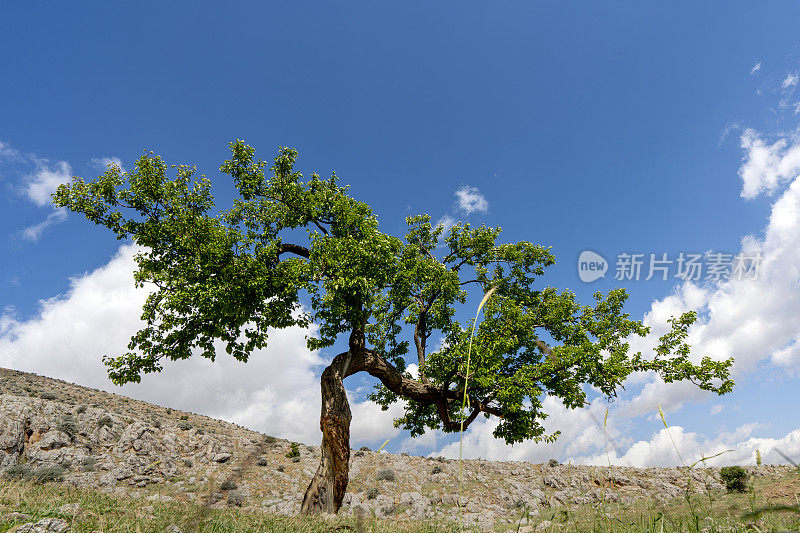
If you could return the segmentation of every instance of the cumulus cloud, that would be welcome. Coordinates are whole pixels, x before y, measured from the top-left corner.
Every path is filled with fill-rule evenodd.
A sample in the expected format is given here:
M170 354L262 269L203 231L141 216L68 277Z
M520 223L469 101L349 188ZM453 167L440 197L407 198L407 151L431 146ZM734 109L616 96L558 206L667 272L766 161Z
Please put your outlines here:
M696 310L700 320L689 329L690 359L697 363L704 354L718 361L734 356L733 377L737 379L753 371L758 364L770 364L790 374L800 374L800 254L800 143L791 139L781 139L769 144L751 129L742 134L742 146L746 152L739 174L742 178L742 197L751 198L762 192L780 193L773 203L767 225L760 238L748 234L741 239L740 254L761 259L754 278L747 276L712 282L685 282L676 286L670 294L653 302L642 323L652 328L648 337L630 339L631 349L647 354L668 327L667 318ZM524 443L510 447L491 435L497 423L490 420L477 420L464 436L465 456L543 462L551 457L567 457L577 462L606 463L605 438L610 435L612 461L637 466L680 464L667 431L658 430L649 441L629 442L624 432L613 432L634 418L654 414L661 404L666 412L676 411L688 403L708 400L712 395L687 382L667 384L653 374L635 374L624 384L631 394L616 401L609 418L615 422L604 433L597 421L603 418L602 403L577 411L566 410L553 398L545 398L544 409L551 416L543 423L549 432L560 428L563 433L555 444ZM720 457L719 464L752 463L756 447L770 454L770 461L779 462L778 449L790 456L800 456L800 428L779 439L763 438L750 435L759 428L751 424L710 439L677 427L669 428L685 460L693 460L730 448L737 450ZM458 454L458 442L444 445L438 453L452 457ZM711 407L711 414L721 413L722 405Z
M760 450L765 463L788 464L779 452L791 458L800 458L800 427L779 438L764 438L752 436L761 426L756 423L745 424L730 432L722 432L711 439L677 425L663 426L660 420L653 421L654 430L649 439L633 442L620 431L612 418L604 431L602 423L604 407L601 401L584 410L576 411L566 409L555 400L548 398L544 404L552 416L544 424L548 431L558 428L563 431L557 442L537 444L529 441L511 446L493 437L492 433L498 422L494 420L478 419L465 434L462 453L464 457L542 463L552 458L561 458L562 462L577 464L630 466L637 467L690 465L701 459L725 452L705 462L709 466L755 464L755 450ZM431 454L454 458L458 457L459 445L457 441L445 445ZM436 441L435 437L424 436L405 448L409 451Z
M103 355L116 355L125 350L130 337L143 323L138 319L148 291L135 288L132 277L136 247L124 244L107 264L93 271L72 279L67 294L43 301L38 316L20 322L8 310L0 316L0 366L32 372L130 396L154 403L217 417L274 435L309 443L318 443L321 437L318 421L320 402L319 374L327 363L321 354L307 349L304 339L309 330L295 327L271 332L268 348L254 352L246 364L223 355L213 362L198 356L186 361L166 363L163 372L144 376L141 383L115 387L109 381L101 359ZM353 402L353 442L393 439L398 433L391 422L399 413L397 408L386 413L370 402Z
M761 62L757 62L752 68L750 72L750 75L753 75L760 71L762 66Z
M637 467L690 465L702 459L718 455L705 461L706 466L746 465L755 465L756 450L760 450L764 464L789 464L781 453L791 458L800 457L800 429L793 430L781 438L759 438L751 435L758 428L758 424L752 423L743 425L730 432L724 432L713 438L706 438L694 432L687 432L682 426L672 426L660 429L647 441L638 441L628 448L621 457L613 450L609 454L599 453L592 456L570 458L574 463L601 465L610 463L616 465L631 465Z
M36 166L36 171L28 176L23 186L24 193L31 202L40 207L52 206L52 210L44 220L20 230L19 234L22 239L29 242L36 242L47 229L67 219L67 212L63 209L51 205L51 196L61 184L69 182L72 177L72 168L65 160L54 163L34 156L23 157L27 159Z
M484 213L488 212L489 203L476 187L464 185L458 188L455 192L456 200L453 205L450 213L444 215L437 221L436 225L442 227L443 231L440 240L440 244L444 242L444 238L449 232L452 227L458 223L456 210L460 214L470 215L474 213Z
M484 195L480 193L479 188L465 185L456 190L455 194L457 201L457 205L458 209L466 214L479 213L487 213L489 205Z
M38 206L43 207L49 205L51 201L50 197L56 190L58 186L71 180L72 176L72 170L70 165L64 161L53 163L39 159L36 172L29 177L25 187L25 193L29 200Z
M62 209L55 208L51 203L51 196L61 184L71 181L73 174L72 166L67 161L52 161L35 154L21 152L8 144L0 142L0 179L10 179L15 192L26 198L37 207L52 207L52 211L48 214L44 220L18 231L17 235L24 240L31 242L36 242L46 230L56 224L66 220L66 212ZM90 160L90 164L104 170L110 165L122 166L121 160L117 157L103 157Z
M677 316L686 311L698 311L699 321L689 329L688 341L692 347L690 358L697 363L704 354L716 360L734 356L733 377L741 377L751 372L759 362L767 362L793 374L800 372L800 315L796 312L800 307L800 181L800 145L782 139L770 146L761 141L756 132L748 131L743 134L743 147L748 150L740 174L743 178L743 196L752 197L759 191L776 191L781 183L793 180L773 203L768 223L761 238L748 235L742 238L739 254L761 258L755 279L737 278L699 285L694 282L685 282L664 298L654 301L643 319L644 324L652 328L652 334L646 339L634 339L631 345L634 350L646 350L666 329L668 316ZM668 410L677 410L688 402L708 399L711 395L687 383L664 384L659 378L648 377L637 395L618 406L628 416L638 416L654 411L660 403Z
M789 73L782 83L782 88L785 89L791 88L797 85L799 79L797 73Z
M560 436L554 443L538 443L527 441L509 446L501 439L497 439L492 434L499 422L495 419L486 419L480 416L464 434L462 446L462 456L470 458L481 458L493 460L527 461L535 463L545 462L552 458L592 453L608 444L610 449L627 442L613 423L607 425L604 433L602 422L607 404L601 400L597 400L585 409L575 410L566 408L560 400L552 397L546 397L543 402L543 409L549 416L542 423L547 433L562 431ZM444 445L429 455L440 455L450 458L457 458L459 454L459 442L455 441Z
M800 144L790 142L786 139L780 139L771 144L763 140L759 134L751 129L746 129L741 138L741 146L746 152L746 159L738 172L743 184L741 196L748 199L754 198L763 192L772 193L781 185L796 178L800 172Z

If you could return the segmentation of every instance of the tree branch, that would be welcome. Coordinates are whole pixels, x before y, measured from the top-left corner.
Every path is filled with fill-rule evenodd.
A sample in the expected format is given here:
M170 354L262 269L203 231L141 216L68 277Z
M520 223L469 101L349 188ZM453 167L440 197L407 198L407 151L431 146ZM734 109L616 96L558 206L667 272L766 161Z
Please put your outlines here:
M303 257L307 259L310 257L310 250L307 248L299 245L291 244L283 244L283 243L279 246L278 255L285 253L292 253L299 256Z
M410 399L425 405L436 405L438 413L443 423L443 427L449 431L458 431L461 427L461 421L455 421L450 418L448 407L449 403L460 399L458 391L436 386L411 379L405 376L394 366L379 355L372 351L361 347L356 343L351 343L351 349L338 355L333 359L344 358L350 358L343 378L359 372L364 371L377 378L392 392L404 398ZM494 392L482 401L478 400L471 400L474 409L464 421L464 428L468 427L482 411L502 418L502 413L497 409L488 405L494 397Z

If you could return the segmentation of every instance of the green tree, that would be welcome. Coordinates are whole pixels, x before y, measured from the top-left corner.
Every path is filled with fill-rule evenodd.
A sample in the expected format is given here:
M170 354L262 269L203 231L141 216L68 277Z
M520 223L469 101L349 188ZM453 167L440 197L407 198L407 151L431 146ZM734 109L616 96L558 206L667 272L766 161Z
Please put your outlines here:
M337 512L348 484L350 410L342 380L363 371L380 380L373 399L385 408L403 398L406 412L396 423L417 435L432 427L452 433L469 426L480 413L500 420L494 434L509 443L555 439L559 433L546 435L541 424L543 396L554 395L571 409L586 405L585 385L591 385L610 398L631 372L655 371L667 382L689 379L703 389L722 394L733 388L728 372L733 360L690 362L686 334L696 315L689 313L675 319L650 354L629 354L628 336L648 334L648 329L622 311L627 295L621 288L597 295L591 305L580 305L574 294L536 283L554 259L548 248L527 242L499 243L500 229L459 224L446 232L425 214L407 218L408 231L403 239L383 233L370 206L351 197L335 175L325 180L314 174L306 181L294 168L297 151L282 147L270 169L244 142L236 141L220 170L231 177L238 194L229 210L216 212L209 178L195 176L193 166L169 166L158 156L146 152L128 173L114 166L90 183L78 178L58 188L53 201L140 245L134 283L152 288L142 312L146 326L132 337L126 354L103 358L113 383L139 382L142 374L159 371L164 360L181 360L196 354L215 359L214 341L221 341L229 354L244 363L254 349L266 347L268 329L317 324L317 334L308 338L310 349L328 348L346 334L349 348L335 356L321 375L322 403L320 425L323 437L320 465L306 492L302 512ZM468 410L462 413L468 343L473 324L455 318L471 290L479 295L492 288L496 290L484 309L484 318L475 332L473 360L467 388ZM415 380L406 370L406 358L415 354L420 373ZM441 347L431 350L431 338L442 338Z

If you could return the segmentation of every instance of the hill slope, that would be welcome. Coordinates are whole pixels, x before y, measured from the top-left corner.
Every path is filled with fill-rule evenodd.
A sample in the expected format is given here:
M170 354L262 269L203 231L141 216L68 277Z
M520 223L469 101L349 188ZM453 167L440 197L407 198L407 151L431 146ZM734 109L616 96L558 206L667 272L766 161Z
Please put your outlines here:
M314 446L298 445L299 457L288 458L292 443L207 417L179 411L29 373L0 369L0 467L9 475L41 474L78 487L91 487L120 496L165 501L205 502L212 507L242 507L250 510L289 515L297 514L304 491L317 466L319 449ZM685 493L688 475L678 468L608 468L467 460L463 464L465 519L487 530L503 523L513 524L526 508L533 522L553 517L560 507L614 502L624 507L668 501ZM457 518L458 461L370 452L361 450L352 453L351 480L341 513L418 519ZM722 492L718 469L692 469L692 492ZM793 473L789 467L767 466L749 470L756 475L782 480ZM793 484L785 496L798 492Z

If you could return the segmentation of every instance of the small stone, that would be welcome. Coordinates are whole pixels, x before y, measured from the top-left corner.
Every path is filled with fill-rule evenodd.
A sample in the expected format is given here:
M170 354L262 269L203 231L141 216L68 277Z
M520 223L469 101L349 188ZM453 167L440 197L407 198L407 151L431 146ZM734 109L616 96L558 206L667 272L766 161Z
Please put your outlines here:
M8 514L2 515L3 520L22 522L29 520L31 518L28 514L17 512L13 512Z
M551 522L547 520L544 520L536 526L536 531L543 531L547 529L551 526Z
M224 463L228 461L232 456L232 454L228 453L221 453L214 455L213 460L214 461L218 463Z
M79 503L75 502L74 503L66 504L59 507L59 511L66 514L77 514L81 512L81 507Z
M63 533L69 529L69 523L62 519L50 518L46 518L34 523L28 523L21 526L15 531L18 533Z
M148 501L169 502L174 501L176 500L172 497L167 495L159 494L154 494L146 498Z

